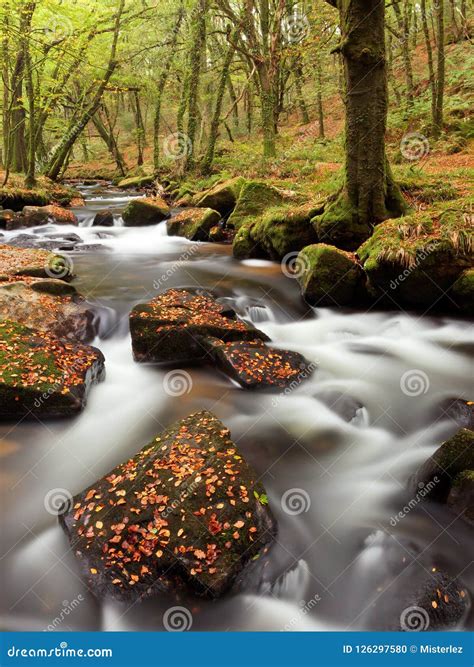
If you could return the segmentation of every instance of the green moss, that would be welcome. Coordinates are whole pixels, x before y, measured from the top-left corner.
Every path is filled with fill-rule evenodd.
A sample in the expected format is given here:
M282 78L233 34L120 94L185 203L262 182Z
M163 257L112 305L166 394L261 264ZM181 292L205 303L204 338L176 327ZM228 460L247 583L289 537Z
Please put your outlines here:
M273 186L264 182L254 181L248 181L241 189L240 195L235 208L227 223L229 227L239 230L242 226L247 225L255 221L255 218L260 217L267 209L282 205L286 202L293 202L297 203L297 197L293 194L280 190Z
M243 187L246 182L244 178L240 177L236 177L215 185L210 189L203 193L198 193L194 199L196 206L201 207L210 208L217 211L224 216L230 214L235 207Z
M371 230L368 224L359 221L357 210L352 207L344 193L341 194L334 203L329 204L325 211L320 215L315 216L311 221L316 231L320 241L327 243L346 250L354 250L366 239L370 236Z
M452 290L452 294L454 299L462 311L467 315L474 316L474 267L463 272L453 285Z
M452 478L463 472L474 468L474 431L467 429L460 429L453 437L444 443L433 455L432 459L441 470Z
M304 298L313 305L328 306L353 304L359 298L362 291L363 277L363 272L351 254L326 244L315 244L304 248L298 256L296 264L296 273Z
M219 212L207 208L189 208L167 221L167 229L169 235L173 235L182 236L190 240L197 241L209 241L209 231L222 219Z
M142 226L156 224L170 217L170 209L164 200L158 197L152 198L138 198L129 202L122 215L126 226Z
M147 175L145 176L138 176L130 177L120 180L117 184L119 188L127 189L136 188L140 188L145 186L152 185L154 181L154 175Z
M464 211L465 201L461 200L454 206L445 205L432 212L419 212L394 220L389 220L377 226L372 236L358 249L357 253L375 291L384 291L389 293L392 300L407 305L430 306L445 298L445 292L451 289L463 271L472 265L473 234L470 218Z

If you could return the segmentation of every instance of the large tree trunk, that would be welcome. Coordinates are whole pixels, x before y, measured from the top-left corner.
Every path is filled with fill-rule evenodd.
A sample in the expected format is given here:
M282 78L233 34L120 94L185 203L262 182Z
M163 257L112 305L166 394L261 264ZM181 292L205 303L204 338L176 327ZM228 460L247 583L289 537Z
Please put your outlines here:
M432 123L434 128L436 113L436 81L434 69L433 56L429 29L426 12L426 0L421 0L421 18L427 54L428 70L431 95L431 107Z
M346 119L345 128L345 181L344 186L336 201L321 215L314 219L320 239L346 249L356 249L371 233L374 225L388 218L402 214L406 207L401 194L392 177L385 151L385 134L388 103L385 46L385 4L379 0L339 0L341 36L340 50L344 58Z

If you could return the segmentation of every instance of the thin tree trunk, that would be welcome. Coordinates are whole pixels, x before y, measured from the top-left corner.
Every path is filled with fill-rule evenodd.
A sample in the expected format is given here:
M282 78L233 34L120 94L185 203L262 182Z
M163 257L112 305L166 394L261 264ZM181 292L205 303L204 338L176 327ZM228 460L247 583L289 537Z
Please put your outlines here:
M111 50L108 65L103 78L90 104L86 107L78 121L73 121L70 126L63 139L53 153L46 171L46 175L51 179L56 180L75 142L94 115L99 107L103 94L110 79L117 65L116 58L117 45L119 36L122 15L124 8L125 0L120 0L115 20Z
M185 169L189 169L193 167L195 158L196 146L195 147L197 129L199 120L198 97L202 63L206 42L206 16L208 8L208 0L198 0L195 7L194 18L195 26L189 64L190 69L188 109L187 142L188 149L185 164Z
M300 55L295 59L294 71L297 102L300 110L301 116L301 120L303 124L308 124L310 121L307 107L304 99L303 90L303 69Z
M142 166L144 162L145 131L139 96L137 91L133 91L133 102L135 119L136 131L137 153L137 166Z
M159 78L157 89L157 95L155 101L153 134L154 142L154 168L156 172L159 169L160 163L160 146L159 139L161 115L162 96L167 82L173 61L175 57L177 41L180 29L184 16L183 6L181 4L178 14L177 19L172 32L171 42L168 55ZM177 129L182 132L182 130Z
M239 116L238 101L232 81L231 73L229 73L227 80L227 86L232 107L232 112L234 129L237 131L239 130Z
M444 0L437 0L437 75L436 96L434 126L434 135L436 139L441 134L443 123L444 85L445 85L445 59L444 36Z
M216 97L215 108L211 123L207 151L202 163L202 172L206 174L210 173L214 159L215 147L218 135L219 127L221 119L222 106L227 80L228 82L229 73L235 50L233 43L238 34L234 33L230 41L223 65Z
M426 0L421 0L421 5L420 3L422 26L425 40L425 45L427 53L429 80L431 95L431 115L433 128L435 124L436 110L436 81L434 69L433 56L429 29L426 12Z
M410 54L409 35L409 27L406 3L405 4L403 15L398 4L399 0L395 0L392 4L397 22L397 26L400 38L406 81L407 106L410 107L413 103L414 91L413 74Z
M323 101L322 90L322 70L321 66L320 57L318 56L316 65L317 87L317 106L319 129L319 136L321 139L325 138L324 117Z
M106 145L115 162L120 175L125 176L126 174L126 166L122 155L120 151L111 127L108 131L97 112L92 118L92 121L100 136Z
M29 114L28 125L28 143L27 166L25 184L27 188L32 188L36 185L35 172L35 156L36 152L35 143L36 138L35 125L35 105L32 68L29 45L32 17L36 7L36 2L29 2L24 6L23 10L25 14L25 24L23 29L22 38L25 68L25 83L28 102L28 110Z

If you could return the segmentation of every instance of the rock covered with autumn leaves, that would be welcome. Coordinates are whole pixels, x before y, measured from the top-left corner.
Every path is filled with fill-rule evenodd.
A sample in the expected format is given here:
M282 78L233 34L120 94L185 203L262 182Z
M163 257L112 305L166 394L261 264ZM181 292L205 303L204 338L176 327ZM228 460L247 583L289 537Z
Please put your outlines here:
M12 320L2 320L0 324L0 419L15 419L33 416L44 418L69 417L77 413L84 407L90 386L101 379L104 373L104 357L100 351L93 347L66 341L48 333L34 330Z
M196 595L215 598L241 583L245 567L251 561L258 561L274 538L276 528L264 489L258 481L256 472L247 464L230 438L230 432L212 413L201 411L173 424L129 460L119 465L107 475L73 498L59 518L92 591L100 598L109 595L122 599L138 599L164 592L174 592L184 589Z
M179 289L171 289L146 303L135 306L130 315L130 325L134 358L141 362L185 363L198 361L215 365L245 388L264 387L284 388L307 377L311 372L311 366L300 353L269 348L265 343L269 341L268 336L239 318L233 309L218 302L210 293Z

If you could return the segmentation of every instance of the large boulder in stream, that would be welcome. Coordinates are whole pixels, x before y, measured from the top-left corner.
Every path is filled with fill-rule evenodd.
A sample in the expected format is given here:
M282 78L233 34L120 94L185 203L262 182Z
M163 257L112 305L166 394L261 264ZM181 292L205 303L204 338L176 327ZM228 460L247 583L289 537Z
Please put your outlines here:
M167 227L168 235L172 235L181 236L193 241L209 241L212 228L216 226L221 219L221 215L216 211L209 208L200 208L192 207L186 209L177 215L167 221Z
M61 340L50 334L31 329L17 322L5 320L0 322L0 419L14 420L27 417L49 418L68 417L78 413L85 405L87 394L92 384L102 379L104 372L104 359L102 353L93 347Z
M387 221L377 225L373 234L357 251L369 282L369 287L376 298L384 297L390 306L395 302L403 306L427 308L443 304L452 309L459 303L459 309L467 311L472 300L472 282L461 278L474 262L473 252L474 242L471 214L464 211L465 203L455 203L452 208L432 213L420 212L401 218Z
M458 515L470 523L474 523L474 431L467 428L462 428L453 437L443 443L425 463L417 471L410 483L411 490L415 490L422 487L426 490L425 496L440 503L444 503Z
M159 196L154 197L136 198L129 202L122 214L125 226L144 226L157 224L170 217L170 209L167 203Z
M364 273L354 257L353 254L325 244L315 244L306 247L299 253L296 263L296 275L304 297L310 304L321 306L342 306L356 303L362 295L364 279Z
M243 177L236 177L222 182L215 185L206 191L197 194L192 198L196 206L200 207L209 208L219 212L224 217L230 214L234 209L243 187L246 181Z
M58 277L64 280L69 280L72 276L72 270L70 265L63 256L54 254L46 250L14 247L7 245L0 245L0 280L8 279L11 276L28 276L40 278L53 278Z
M75 497L58 517L69 539L90 589L100 599L109 595L120 599L137 600L159 593L186 591L196 595L216 598L240 583L246 564L259 558L273 540L276 529L264 489L258 481L258 475L245 461L230 437L230 431L212 414L204 410L172 425L127 461L121 464Z
M233 309L218 302L211 294L181 289L171 289L148 302L135 306L130 315L130 325L134 357L139 362L186 363L198 361L216 366L245 388L264 387L282 388L290 386L293 382L304 379L311 374L310 365L300 353L270 349L264 343L269 341L268 336L239 318Z
M117 183L117 187L124 189L139 189L144 187L153 185L155 179L153 175L144 175L140 176L134 176L125 178L121 180Z
M65 338L82 342L90 342L95 336L95 316L93 311L85 304L84 300L76 291L74 287L60 280L52 279L40 279L25 277L18 279L13 277L0 282L0 320L10 319L21 323L31 328L50 333L60 338Z
M93 220L92 226L101 226L110 227L114 226L114 215L112 210L108 209L103 209L105 210L98 211L95 216Z

